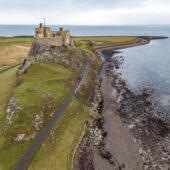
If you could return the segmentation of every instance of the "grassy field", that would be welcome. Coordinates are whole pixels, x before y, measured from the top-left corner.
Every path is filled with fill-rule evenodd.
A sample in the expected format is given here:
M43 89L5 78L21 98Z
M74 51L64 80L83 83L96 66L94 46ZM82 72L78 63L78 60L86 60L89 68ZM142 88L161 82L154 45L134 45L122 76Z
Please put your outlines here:
M9 46L14 45L29 46L31 45L33 41L33 37L13 37L15 38L12 37L10 38L0 38L0 49L2 49Z
M35 156L29 168L29 170L35 170L39 169L43 170L50 169L63 170L67 170L68 166L68 155L71 154L70 152L74 146L74 141L76 136L79 135L79 131L82 129L83 125L85 122L85 116L86 112L85 111L85 107L78 99L74 97L66 110L59 120L54 128L53 128L48 136L43 143L42 146ZM48 164L47 162L48 159Z
M0 100L0 125L4 124L3 123L4 119L5 116L5 113L7 105L8 102L12 93L13 88L14 84L14 83L16 80L16 73L18 68L19 67L15 68L4 73L0 75L0 90L1 88L0 93L0 97L1 95ZM0 147L4 144L5 138L3 135L3 131L2 126L1 126L0 127Z
M57 64L47 63L40 63L33 65L28 69L27 74L24 74L17 79L17 87L15 88L16 92L14 96L18 99L18 105L23 110L13 116L12 119L14 123L9 127L8 132L8 136L14 137L16 133L26 133L27 135L32 134L35 129L31 126L32 122L35 118L36 115L43 113L43 123L41 127L51 118L52 114L54 114L56 110L65 99L70 89L72 81L76 78L76 75L68 69L62 66Z
M139 39L136 37L130 37L126 36L128 37L123 36L125 37L119 36L98 36L94 37L73 37L75 43L77 47L83 48L87 50L88 48L89 50L90 41L93 49L103 46L112 45L116 45L124 43L137 41Z
M9 169L14 166L16 162L23 153L31 141L27 142L22 142L18 143L13 140L16 134L24 133L28 136L37 130L33 125L32 121L34 120L36 115L42 112L44 113L43 118L43 124L38 128L40 128L47 122L57 109L58 107L66 97L70 89L74 85L74 81L78 73L76 74L69 70L70 69L57 64L49 63L39 63L34 65L33 65L28 69L27 73L17 78L15 90L15 95L18 100L17 105L21 107L22 111L17 113L13 115L12 120L13 123L7 127L7 136L3 136L1 132L0 143L0 169ZM2 121L4 121L5 114L4 109L1 114ZM4 84L7 81L3 80ZM7 98L9 99L10 94ZM8 72L5 73L8 75Z
M4 72L4 73L0 75L0 95L1 96L0 99L0 160L1 158L0 168L1 170L5 169L9 169L5 167L10 163L5 160L10 160L10 158L12 155L15 156L14 153L16 152L11 151L11 154L8 155L9 152L7 146L9 145L5 142L7 142L7 138L5 137L3 132L4 128L4 121L6 113L6 110L7 104L12 94L13 89L15 81L16 81L16 74L18 67L13 69L8 71L9 72ZM13 160L11 158L11 164ZM17 151L19 148L18 146ZM3 148L5 149L2 149Z
M26 38L0 38L0 71L5 69L13 65L20 63L24 62L23 61L26 57L30 49L31 43L32 45L33 38L29 38L30 37Z

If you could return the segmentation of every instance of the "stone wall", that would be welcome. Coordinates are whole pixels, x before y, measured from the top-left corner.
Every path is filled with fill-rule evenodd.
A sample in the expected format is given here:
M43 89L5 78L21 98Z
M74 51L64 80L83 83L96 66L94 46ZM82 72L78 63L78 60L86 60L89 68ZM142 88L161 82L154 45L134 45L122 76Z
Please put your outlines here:
M52 46L50 45L55 46L60 46L65 45L63 42L63 38L60 36L53 38L46 38L40 39L42 38L35 38L35 41L39 44L43 45L44 44L46 46Z

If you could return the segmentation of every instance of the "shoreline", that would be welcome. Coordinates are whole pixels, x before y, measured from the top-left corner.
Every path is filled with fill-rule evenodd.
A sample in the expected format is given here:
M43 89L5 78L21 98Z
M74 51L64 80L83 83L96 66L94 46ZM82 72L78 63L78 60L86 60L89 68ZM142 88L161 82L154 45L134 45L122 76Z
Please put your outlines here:
M123 81L117 83L119 80L119 75L113 74L110 70L114 69L118 69L122 61L123 63L123 58L117 59L120 57L110 60L112 55L119 52L114 50L133 47L148 44L153 38L147 37L143 38L139 37L140 41L136 42L129 43L125 43L121 45L114 45L107 47L95 49L96 54L99 56L103 55L106 57L106 61L102 64L99 76L101 80L100 89L103 99L103 103L101 115L104 122L97 127L103 131L103 146L105 155L101 154L101 147L95 147L86 137L86 140L81 148L84 154L80 154L82 159L85 159L88 163L83 167L91 170L95 169L98 170L111 170L115 169L126 170L154 170L156 169L167 170L168 163L167 162L169 160L167 154L162 159L162 155L161 142L159 145L155 145L157 152L152 152L152 144L156 144L151 140L154 139L159 140L159 138L149 137L144 140L145 143L151 143L147 149L144 144L140 137L145 137L138 131L141 127L136 125L131 118L122 117L121 108L120 110L122 97L123 95L131 95L132 98L137 97L130 93ZM139 121L146 120L137 117L135 120ZM160 126L161 130L167 130L162 126ZM144 96L144 103L148 101L145 98L145 93ZM164 37L159 37L156 39L164 39ZM120 89L119 94L115 91ZM158 154L155 158L153 154ZM81 162L82 165L86 163L85 162ZM145 126L143 130L147 130ZM116 86L121 88L116 89ZM151 150L149 147L151 146ZM165 166L164 161L166 164ZM143 115L146 116L146 114ZM82 169L78 168L80 170Z
M158 136L151 135L148 140L144 139L143 142L140 138L146 138L146 135L138 134L140 132L137 130L133 130L134 128L141 129L131 119L127 120L126 116L122 115L120 107L122 107L121 103L122 97L125 93L125 97L129 92L129 91L123 81L120 83L123 83L121 88L116 89L117 84L113 84L119 79L119 75L111 73L110 69L112 69L115 67L119 67L123 61L123 58L111 60L110 59L112 55L118 52L115 50L133 47L142 45L149 44L151 40L160 39L165 39L162 37L148 39L148 37L144 38L146 39L141 38L138 42L134 43L130 43L121 45L97 49L96 51L99 57L101 55L106 55L106 60L103 65L101 71L100 76L102 80L101 85L101 90L103 97L104 102L102 115L104 120L103 129L107 132L107 136L104 138L104 142L105 148L112 156L113 154L113 159L119 162L119 164L124 164L126 170L137 170L135 169L141 170L143 169L148 170L152 170L157 169L166 170L168 166L168 153L168 146L164 146L162 138L161 140L158 134ZM164 135L168 130L162 122L158 123L161 120L155 120L153 119L151 124L156 122L158 125L156 130L161 132L159 133ZM117 93L116 90L120 90L120 95L116 97ZM154 141L151 140L159 140L159 145ZM152 144L156 147L158 151L150 145ZM146 131L147 134L147 128L145 128L141 131ZM136 120L140 121L140 115ZM167 148L165 149L167 152L163 152L165 147ZM144 102L147 102L147 99L144 99ZM107 167L108 170L112 168ZM155 156L151 154L157 154ZM166 157L162 157L163 154ZM118 83L119 86L122 85ZM148 116L145 114L146 118ZM161 129L159 131L158 127ZM122 92L123 91L128 91L126 92ZM114 63L112 66L112 62ZM150 127L153 125L149 125ZM148 144L150 140L150 144ZM98 166L97 164L94 165ZM94 160L95 163L95 157Z
M104 139L105 150L109 151L109 152L112 156L112 161L117 162L117 168L129 170L143 170L144 168L144 163L140 155L139 150L140 149L135 139L131 135L129 130L128 125L123 123L120 116L116 114L118 107L119 109L119 105L116 100L116 99L113 95L113 85L112 87L113 80L112 76L108 76L106 72L107 72L107 61L103 63L103 65L101 69L100 76L102 80L101 85L101 90L103 97L103 102L104 100L102 115L104 120L103 129L107 132L107 136ZM147 39L139 38L139 41L130 43L125 43L120 45L105 47L107 48L100 48L95 50L98 56L103 55L107 58L106 60L118 52L116 50L133 47L142 45L149 44L150 40L151 39L145 38ZM104 161L97 159L97 155L95 152L94 161L94 167L97 169L103 169L112 170L113 166L109 164ZM120 166L123 165L125 166Z
M132 47L136 47L137 46L149 44L151 40L157 40L166 39L169 37L155 36L137 36L137 37L139 40L135 42L126 42L119 45L111 45L103 47L95 48L94 50L97 54L98 56L102 55L102 54L107 56L110 57L114 54L115 54L116 50L128 48Z
M106 57L110 57L117 52L116 51L116 50L128 48L137 46L144 45L148 44L150 41L151 40L140 38L139 39L139 40L135 42L128 42L118 45L111 45L103 47L95 48L94 50L98 56L105 55Z

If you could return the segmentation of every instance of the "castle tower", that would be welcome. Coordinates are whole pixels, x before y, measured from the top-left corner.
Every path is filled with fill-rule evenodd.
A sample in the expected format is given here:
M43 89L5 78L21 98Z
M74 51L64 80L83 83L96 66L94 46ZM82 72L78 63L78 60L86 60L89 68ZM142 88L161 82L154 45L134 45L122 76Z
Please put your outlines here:
M59 30L61 32L63 32L63 28L61 26Z
M38 38L44 38L44 30L43 25L44 24L40 23L40 27L35 29L35 37Z
M43 28L43 24L41 22L40 24L40 28Z

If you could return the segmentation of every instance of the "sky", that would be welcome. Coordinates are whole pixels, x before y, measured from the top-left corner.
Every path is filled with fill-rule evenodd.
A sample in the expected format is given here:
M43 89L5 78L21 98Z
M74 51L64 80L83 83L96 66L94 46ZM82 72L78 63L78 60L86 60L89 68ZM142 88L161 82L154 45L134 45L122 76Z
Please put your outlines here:
M170 24L170 0L0 0L0 24L29 24L33 25L43 21L44 16L46 19L46 23L49 25L54 25L58 24L63 25L139 25L166 24Z

